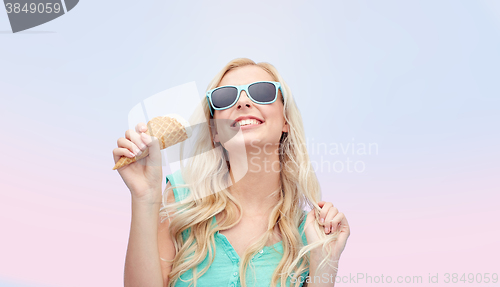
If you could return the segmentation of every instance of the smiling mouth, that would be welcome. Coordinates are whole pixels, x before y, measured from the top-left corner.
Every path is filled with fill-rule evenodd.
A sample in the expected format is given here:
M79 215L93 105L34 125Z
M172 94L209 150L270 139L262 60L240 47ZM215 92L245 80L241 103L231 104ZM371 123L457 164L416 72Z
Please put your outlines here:
M263 123L262 122L258 120L254 119L246 119L248 120L243 120L236 122L231 125L231 127L236 127L238 123L240 127L249 126L259 125Z

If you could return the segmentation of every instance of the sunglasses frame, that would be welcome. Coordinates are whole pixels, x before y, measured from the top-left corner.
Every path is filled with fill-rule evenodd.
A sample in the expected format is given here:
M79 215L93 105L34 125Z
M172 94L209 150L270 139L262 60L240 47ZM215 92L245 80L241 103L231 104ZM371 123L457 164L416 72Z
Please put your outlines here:
M238 101L241 95L241 91L245 91L248 97L254 102L258 104L271 104L275 102L277 98L278 93L278 89L280 90L283 96L283 91L280 83L272 81L258 81L245 85L241 85L237 86L229 85L218 87L214 89L207 91L206 96L209 106L211 115L213 116L213 110L224 110L230 108L235 105ZM249 86L257 83L270 83L274 84L276 89L276 93L273 101L269 102L260 102L254 99L250 94L248 90ZM213 105L212 100L212 93L217 90L226 87L233 87L237 89L237 96L235 100L232 104L227 107L223 108L217 108Z

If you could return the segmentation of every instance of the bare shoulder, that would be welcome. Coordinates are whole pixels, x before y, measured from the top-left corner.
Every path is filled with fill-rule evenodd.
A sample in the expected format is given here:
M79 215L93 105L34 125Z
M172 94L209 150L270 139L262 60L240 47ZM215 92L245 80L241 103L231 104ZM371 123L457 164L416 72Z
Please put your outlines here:
M174 259L176 254L174 242L170 236L169 231L170 220L168 218L163 220L161 223L161 217L158 217L158 247L159 251L161 268L164 286L168 286L168 276L171 270L172 264L171 262L167 262L166 260L170 261ZM167 195L167 203L169 204L175 202L175 198L173 192L170 190ZM170 182L168 182L166 188L170 188Z

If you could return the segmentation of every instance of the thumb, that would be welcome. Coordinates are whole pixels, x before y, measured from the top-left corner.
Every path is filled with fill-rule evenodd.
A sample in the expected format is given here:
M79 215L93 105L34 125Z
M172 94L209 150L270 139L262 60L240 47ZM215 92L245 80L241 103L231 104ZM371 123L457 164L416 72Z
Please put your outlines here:
M145 164L151 166L156 167L161 167L162 165L161 155L159 142L158 138L149 135L145 133L144 132L143 136L145 139L145 141L149 151L148 152L147 163Z

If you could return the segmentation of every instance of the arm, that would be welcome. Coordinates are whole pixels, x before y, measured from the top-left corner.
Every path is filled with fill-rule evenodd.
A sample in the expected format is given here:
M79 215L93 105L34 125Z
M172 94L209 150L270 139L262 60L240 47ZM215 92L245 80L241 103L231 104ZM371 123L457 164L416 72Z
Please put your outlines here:
M334 287L337 273L333 267L328 265L328 264L320 269L316 275L316 271L319 263L323 260L324 256L316 249L311 251L310 270L309 277L310 275L311 287L316 287L323 286ZM338 269L338 261L332 265ZM303 287L309 286L305 283L304 283Z
M344 250L347 240L350 235L350 228L345 215L341 212L329 202L320 201L317 205L321 208L318 221L316 217L316 210L311 210L306 219L304 230L308 243L314 243L321 239L318 234L313 226L319 223L320 231L324 228L325 234L338 234L336 240L330 242L332 249L331 254L323 254L321 246L311 250L310 264L309 269L310 273L308 278L311 285L305 285L311 287L328 286L333 287L335 284L340 256ZM329 262L316 272L317 267L325 259ZM324 257L331 256L327 259Z
M164 254L166 260L173 259L172 252L175 257L175 252L173 243L159 246L158 242L160 237L165 233L164 229L168 230L169 221L167 220L162 224L159 223L159 211L161 203L148 204L132 200L132 214L131 227L128 246L125 263L124 282L124 287L155 287L166 286L168 279L169 267L163 265L160 259L160 246ZM163 231L159 232L159 226L162 226Z
M159 250L160 258L161 269L163 280L163 286L167 287L169 282L168 277L172 268L172 263L166 262L162 259L169 260L169 261L173 260L176 254L174 242L173 243L172 239L169 234L169 229L170 221L174 217L170 214L170 219L166 219L163 223L160 223L160 219L158 216L158 246ZM174 192L170 191L167 197L167 203L169 204L175 202ZM170 182L168 182L166 188L170 188Z

